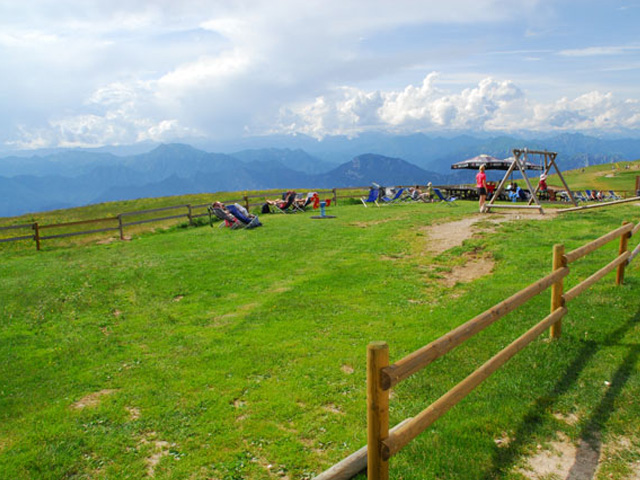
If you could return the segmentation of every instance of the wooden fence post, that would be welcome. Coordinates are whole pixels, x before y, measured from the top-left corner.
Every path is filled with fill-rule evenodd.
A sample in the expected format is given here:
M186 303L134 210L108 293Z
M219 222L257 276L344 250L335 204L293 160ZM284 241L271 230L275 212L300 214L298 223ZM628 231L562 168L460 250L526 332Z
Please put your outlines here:
M249 200L249 197L246 195L242 198L244 198L245 204L245 208L246 208L248 212L250 208Z
M37 252L38 250L39 252L41 248L40 239L39 226L37 222L35 222L32 227L35 233L34 234L34 239L36 243Z
M333 204L336 205L337 205L337 189L335 188L332 189L333 195Z
M187 214L190 226L193 226L192 208L191 204L187 204L188 213Z
M628 249L628 241L630 236L630 232L624 234L620 237L619 254L620 255L624 254ZM626 262L623 262L618 266L616 276L616 285L620 285L623 284L624 278L624 273ZM623 225L630 223L625 221Z
M119 228L120 240L124 240L123 225L122 218L122 214L119 214L117 218L118 218Z
M388 438L389 434L389 391L381 388L381 369L389 366L389 354L388 345L384 342L373 342L368 345L367 352L367 400L368 444L367 458L368 480L389 480L389 469L388 460L384 460L381 453L382 441Z
M562 298L563 294L563 288L564 278L560 278L557 282L552 285L551 296L551 314L557 309L562 306L563 300ZM563 244L556 244L553 248L553 262L552 266L553 272L566 266L564 260L565 248ZM551 339L555 339L560 338L561 334L562 326L561 320L559 320L555 323L551 325L550 334Z

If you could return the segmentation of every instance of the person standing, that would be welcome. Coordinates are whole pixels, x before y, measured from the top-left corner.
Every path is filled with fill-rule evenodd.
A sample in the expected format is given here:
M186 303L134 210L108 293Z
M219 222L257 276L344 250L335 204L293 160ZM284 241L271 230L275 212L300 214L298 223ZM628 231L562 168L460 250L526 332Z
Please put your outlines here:
M485 165L480 165L479 171L476 175L476 185L479 196L479 210L482 214L485 210L485 204L487 193L487 184L485 170Z

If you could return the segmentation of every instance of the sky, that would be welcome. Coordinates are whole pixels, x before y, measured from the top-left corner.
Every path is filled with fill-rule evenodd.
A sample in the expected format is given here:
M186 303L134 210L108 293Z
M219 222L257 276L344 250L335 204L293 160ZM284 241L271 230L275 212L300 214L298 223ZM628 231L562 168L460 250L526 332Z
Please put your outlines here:
M201 139L221 140L275 134L305 134L321 139L329 135L356 136L363 132L446 134L465 131L485 134L582 132L586 134L639 136L640 129L640 1L548 0L195 0L0 0L0 148L5 150L62 147L92 147Z

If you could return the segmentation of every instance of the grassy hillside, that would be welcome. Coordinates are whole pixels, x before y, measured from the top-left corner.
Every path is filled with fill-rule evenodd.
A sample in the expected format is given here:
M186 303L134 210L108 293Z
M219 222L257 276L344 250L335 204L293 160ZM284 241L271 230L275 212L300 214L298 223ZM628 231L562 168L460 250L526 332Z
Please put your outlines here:
M484 221L477 236L438 256L431 253L425 227L475 214L475 203L452 207L443 204L399 205L377 209L354 205L335 208L335 220L315 221L305 214L268 216L262 228L246 232L212 228L178 228L134 237L132 241L82 247L53 246L40 253L31 249L0 250L0 471L3 478L40 479L81 478L243 479L310 478L366 443L365 388L366 345L373 340L389 341L392 362L445 333L549 272L552 245L562 240L570 250L617 227L623 220L640 221L638 205L628 205L542 221L520 220L494 227ZM425 479L523 478L514 470L530 452L563 434L573 440L596 438L604 444L627 444L606 458L600 478L625 478L633 462L640 460L638 342L640 338L640 269L638 260L628 270L625 286L615 288L611 274L585 296L571 303L560 342L539 339L391 461L392 478ZM549 312L548 292L394 390L391 406L392 425L415 414ZM491 273L475 281L448 287L441 282L453 268L480 256L496 260ZM574 268L569 287L609 261L618 249L613 243ZM558 420L574 416L574 424Z
M635 189L636 176L640 176L640 160L632 162L618 162L614 164L606 164L593 166L582 169L570 170L562 173L567 183L572 190L578 190L591 189L607 191L612 190L619 192L628 192L630 195ZM557 175L549 175L548 184L561 188L563 188L562 184ZM551 173L556 172L552 167Z

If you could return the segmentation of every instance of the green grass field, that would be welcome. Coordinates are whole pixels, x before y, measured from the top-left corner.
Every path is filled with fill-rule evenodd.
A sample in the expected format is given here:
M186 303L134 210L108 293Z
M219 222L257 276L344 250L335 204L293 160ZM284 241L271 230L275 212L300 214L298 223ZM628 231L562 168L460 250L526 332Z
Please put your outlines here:
M103 245L54 244L37 253L31 245L0 249L0 479L290 479L311 478L366 444L366 345L373 340L388 341L392 362L435 339L550 272L552 245L562 242L569 251L618 227L623 220L640 221L640 208L633 204L565 215L549 220L515 220L496 226L482 221L476 234L461 245L438 255L430 254L427 227L477 214L477 204L464 202L455 208L442 204L397 205L376 209L353 204L332 209L335 220L312 221L309 214L264 216L265 227L245 232L205 227L169 229ZM626 478L640 459L640 361L640 260L628 267L624 286L615 287L613 273L570 305L560 341L537 340L391 460L391 479L518 479L525 458L558 437L598 441L604 451L612 445L624 445L606 454L597 478ZM391 424L412 417L549 312L548 291L393 390ZM447 288L441 281L457 266L481 256L496 262L488 276ZM618 253L616 241L574 265L567 283L569 288L609 262Z

